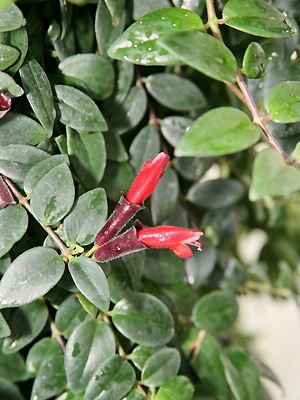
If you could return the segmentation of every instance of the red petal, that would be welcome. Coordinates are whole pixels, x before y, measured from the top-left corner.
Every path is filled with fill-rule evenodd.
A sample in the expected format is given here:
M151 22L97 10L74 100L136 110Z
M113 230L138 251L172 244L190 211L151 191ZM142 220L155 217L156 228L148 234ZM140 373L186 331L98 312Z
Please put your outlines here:
M156 227L146 228L138 231L138 237L145 245L149 247L164 248L171 248L175 246L180 243L191 244L195 242L201 237L203 233L196 229L190 229L181 227L173 226L160 226Z
M150 196L156 187L160 178L162 175L167 165L169 160L169 156L162 152L157 155L153 161L147 160L143 165L140 171L134 180L126 196L127 201L133 204L142 204L146 198Z
M179 257L182 258L188 258L192 256L192 251L189 247L188 245L184 244L178 244L178 245L172 248L173 252Z

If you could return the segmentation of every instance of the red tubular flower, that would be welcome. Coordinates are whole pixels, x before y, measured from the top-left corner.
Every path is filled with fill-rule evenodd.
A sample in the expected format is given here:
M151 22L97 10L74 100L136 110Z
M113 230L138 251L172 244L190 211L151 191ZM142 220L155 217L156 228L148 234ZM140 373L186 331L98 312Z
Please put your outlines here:
M11 98L8 97L4 92L0 91L0 118L1 118L10 110L11 106Z
M6 184L1 176L0 177L0 209L2 209L11 204L15 204L15 200L14 200L10 191Z
M112 239L133 217L136 213L142 209L142 205L145 199L151 195L155 188L167 165L169 160L169 156L162 152L155 157L153 161L147 160L143 165L140 171L134 180L126 196L122 196L118 204L113 212L97 235L95 243L100 246Z
M140 171L134 180L125 198L129 203L137 205L141 205L152 193L156 187L160 178L161 178L168 163L170 157L166 153L161 152L152 161L148 160L144 163Z
M185 258L192 256L192 251L188 245L194 245L200 250L202 249L202 245L198 241L203 234L202 232L196 229L190 229L181 227L171 226L159 226L157 227L145 228L138 231L137 234L138 239L146 246L150 248L168 248L172 250L178 257Z

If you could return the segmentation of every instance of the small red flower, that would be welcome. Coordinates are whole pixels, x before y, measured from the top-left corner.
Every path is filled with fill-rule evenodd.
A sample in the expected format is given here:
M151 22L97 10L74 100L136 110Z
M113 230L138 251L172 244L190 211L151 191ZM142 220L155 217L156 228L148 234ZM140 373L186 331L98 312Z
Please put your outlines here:
M160 178L161 178L168 163L170 157L166 153L161 152L152 160L147 160L142 166L140 171L134 180L125 198L129 203L137 205L141 205L152 193L156 187Z
M11 100L4 92L0 91L0 118L1 118L10 110L11 106Z
M171 226L159 226L157 227L145 228L138 231L137 234L138 239L146 246L152 248L168 248L172 250L178 257L185 258L192 256L192 251L188 245L194 245L200 250L202 249L202 245L198 241L203 234L202 232L196 229L190 229L181 227Z

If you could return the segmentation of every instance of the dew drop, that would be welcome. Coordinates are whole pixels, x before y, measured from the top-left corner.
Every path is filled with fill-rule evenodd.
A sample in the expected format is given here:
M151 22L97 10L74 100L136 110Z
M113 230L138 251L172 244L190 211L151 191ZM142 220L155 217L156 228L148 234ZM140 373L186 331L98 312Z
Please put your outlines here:
M119 247L117 247L117 250L120 251L122 249ZM140 59L136 59L137 63L139 60Z
M151 51L152 51L152 48L150 47L146 50Z
M174 27L178 26L174 23L171 25Z
M137 44L134 44L133 47L136 48L137 46Z
M143 23L143 21L140 21L139 24L142 25Z
M161 17L162 20L166 20L166 18L165 17Z
M16 342L15 340L11 345L12 348L15 348L17 343Z

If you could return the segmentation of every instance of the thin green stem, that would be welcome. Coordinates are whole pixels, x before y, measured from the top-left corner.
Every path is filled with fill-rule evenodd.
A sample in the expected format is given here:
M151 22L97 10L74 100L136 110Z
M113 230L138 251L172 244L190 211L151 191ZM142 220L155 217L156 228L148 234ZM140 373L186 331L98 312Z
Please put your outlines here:
M7 177L3 176L4 179L6 183L21 205L25 207L30 214L34 217L34 215L30 205L28 199L22 195L22 194L15 186ZM49 226L45 226L41 224L40 224L57 246L60 250L63 256L67 258L69 258L70 254L70 249L67 247L65 245L61 240Z

